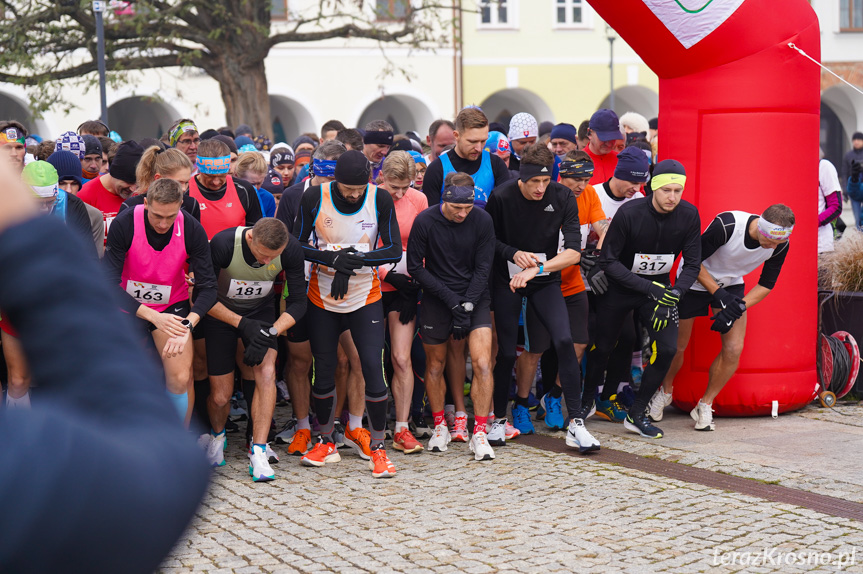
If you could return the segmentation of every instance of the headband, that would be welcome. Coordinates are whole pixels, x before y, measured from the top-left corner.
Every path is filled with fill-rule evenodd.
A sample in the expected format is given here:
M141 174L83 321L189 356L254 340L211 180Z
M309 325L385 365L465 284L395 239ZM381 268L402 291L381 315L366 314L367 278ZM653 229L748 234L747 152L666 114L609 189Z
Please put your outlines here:
M196 163L199 173L210 175L223 175L228 173L230 169L231 160L229 155L218 157L205 157L198 155Z
M177 142L184 133L190 131L197 132L198 130L195 124L191 121L181 121L171 132L169 136L169 140L172 147L176 147Z
M363 137L363 144L369 144L386 145L391 146L393 143L394 133L391 131L367 131Z
M652 190L656 190L668 184L675 183L685 187L686 176L681 174L666 172L652 177L650 186Z
M784 241L789 239L794 227L795 226L785 227L769 222L763 217L759 217L758 222L758 230L765 238L777 241Z
M271 156L270 160L271 168L278 165L289 164L294 164L294 155L288 150L284 148L278 148L277 147L278 151L271 152Z
M323 160L312 158L311 167L313 175L320 177L335 177L335 172L337 160Z
M17 142L18 143L25 144L25 137L21 131L14 127L8 127L0 133L0 144L13 143Z
M522 182L526 182L534 177L543 176L551 176L551 170L548 166L525 163L520 163L519 178Z
M572 178L576 179L591 178L594 172L594 165L592 161L586 160L581 160L577 161L571 160L563 160L559 166L559 173L561 178Z
M475 191L473 186L458 186L450 185L445 188L441 197L441 202L444 202L458 204L473 204L475 199Z

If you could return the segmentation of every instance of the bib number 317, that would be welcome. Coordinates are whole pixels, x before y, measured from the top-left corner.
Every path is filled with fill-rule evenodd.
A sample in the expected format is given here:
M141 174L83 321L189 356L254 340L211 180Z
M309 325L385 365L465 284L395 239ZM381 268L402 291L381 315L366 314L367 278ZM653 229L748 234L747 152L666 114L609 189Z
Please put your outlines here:
M636 274L643 275L659 275L669 273L674 259L673 254L654 254L636 253L633 261L633 265L631 271Z

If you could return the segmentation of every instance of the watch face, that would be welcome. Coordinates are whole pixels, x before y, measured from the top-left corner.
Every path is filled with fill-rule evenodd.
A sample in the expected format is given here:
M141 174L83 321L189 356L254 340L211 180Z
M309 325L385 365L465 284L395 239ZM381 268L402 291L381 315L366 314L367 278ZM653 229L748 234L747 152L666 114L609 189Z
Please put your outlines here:
M472 303L465 303L464 306L465 311L470 312L473 310L474 306Z
M276 328L272 327L269 330L270 335L272 336L276 336L278 335L278 331Z

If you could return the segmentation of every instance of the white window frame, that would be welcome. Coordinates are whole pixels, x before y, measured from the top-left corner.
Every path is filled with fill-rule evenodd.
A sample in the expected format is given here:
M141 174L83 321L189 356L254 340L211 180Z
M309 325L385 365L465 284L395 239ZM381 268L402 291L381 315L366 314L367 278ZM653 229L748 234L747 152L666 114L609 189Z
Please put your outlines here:
M578 23L569 22L561 23L557 21L558 0L552 0L552 28L555 30L584 30L593 28L593 11L586 0L580 0L582 12L582 22ZM566 0L565 8L567 20L571 19L572 8L576 6L577 0Z
M497 20L497 8L498 0L487 0L491 6L491 23L482 23L482 12L481 14L482 5L486 0L477 0L476 7L478 12L477 17L477 30L518 30L518 0L506 0L507 14L507 23L500 23Z

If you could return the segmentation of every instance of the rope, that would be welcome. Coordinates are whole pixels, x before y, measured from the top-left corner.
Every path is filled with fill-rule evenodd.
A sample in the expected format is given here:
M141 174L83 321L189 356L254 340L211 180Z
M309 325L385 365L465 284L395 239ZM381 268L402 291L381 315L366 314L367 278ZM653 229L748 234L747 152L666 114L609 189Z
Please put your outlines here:
M815 59L810 56L804 51L798 47L793 43L787 43L788 47L798 52L805 57L810 60L823 69L862 95L863 95L863 90L856 86L852 84L836 73L829 68L825 66Z

